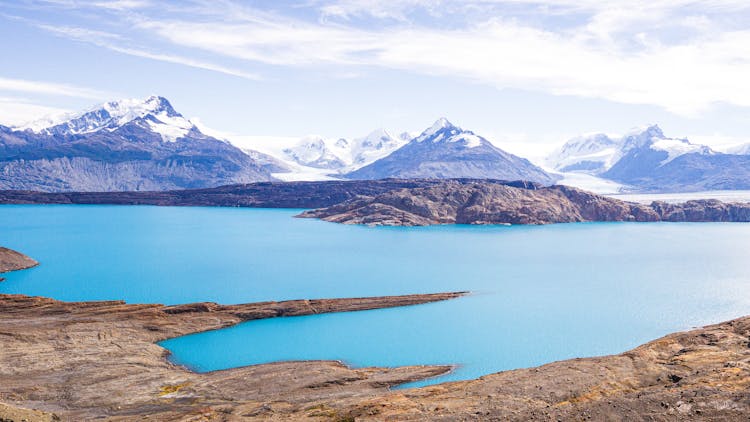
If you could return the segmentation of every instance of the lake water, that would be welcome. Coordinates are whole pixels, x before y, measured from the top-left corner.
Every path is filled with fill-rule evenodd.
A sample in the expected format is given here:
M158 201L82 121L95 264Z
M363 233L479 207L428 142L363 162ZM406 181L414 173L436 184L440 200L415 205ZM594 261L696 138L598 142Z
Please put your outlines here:
M667 333L750 314L750 223L598 223L503 227L445 226L418 228L368 228L292 218L298 210L101 206L0 206L0 244L29 254L43 264L35 269L6 274L0 292L48 296L64 300L124 299L129 302L177 304L198 301L236 303L273 300L383 295L470 290L472 295L452 301L383 310L252 321L231 328L169 340L162 344L174 352L175 360L201 371L282 360L335 359L356 366L390 366L416 364L458 364L455 373L428 382L471 378L500 370L532 366L566 358L618 353Z

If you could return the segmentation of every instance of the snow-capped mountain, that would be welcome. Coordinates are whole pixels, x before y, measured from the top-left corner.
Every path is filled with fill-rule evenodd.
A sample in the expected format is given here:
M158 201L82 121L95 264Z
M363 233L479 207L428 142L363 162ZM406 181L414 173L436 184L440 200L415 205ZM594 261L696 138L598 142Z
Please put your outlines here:
M597 176L626 185L638 190L657 191L688 191L720 189L750 189L750 156L722 154L704 145L694 144L685 139L667 137L656 124L645 128L636 129L621 137L611 137L603 134L589 135L572 139L549 157L547 163L558 171L583 173Z
M241 136L223 133L204 128L206 132L220 139L224 139L247 152L258 151L273 157L287 169L274 172L274 176L283 180L319 180L340 179L342 173L357 169L389 154L410 140L412 136L405 132L398 136L394 136L384 129L378 129L363 137L351 138L326 138L318 136L309 136L301 138L285 137Z
M454 125L442 117L417 137L390 154L366 166L346 174L347 178L357 179L406 178L488 178L510 180L527 180L547 184L553 183L556 178L527 160L508 153L496 147L484 138Z
M279 170L271 158L259 155L255 158L228 143L204 134L191 122L173 109L169 101L162 97L153 96L142 100L126 100L109 102L82 112L44 119L20 127L0 129L0 188L57 191L157 190L216 186L224 184L272 180L271 171Z
M551 167L558 171L565 172L583 172L591 174L598 174L606 170L611 167L619 149L619 143L605 134L592 134L579 136L570 140L558 150L554 152L546 159L546 163Z
M634 129L622 137L612 137L601 133L576 137L569 141L547 158L546 163L556 170L563 172L579 172L596 175L606 172L632 151L639 151L639 155L642 159L644 153L656 152L661 158L659 163L663 165L682 155L694 153L703 154L715 154L709 147L691 143L687 139L669 138L665 136L659 126L652 125L647 127ZM666 157L662 157L662 153L666 153Z
M727 151L728 154L743 155L750 155L750 143L740 145L732 148Z
M58 136L88 134L106 129L112 131L130 123L136 123L148 130L160 134L163 140L173 142L182 137L186 136L191 130L196 129L194 124L175 111L167 99L159 96L150 96L144 100L134 99L127 99L108 102L79 113L65 114L41 119L16 128L20 130L29 130L37 134L54 135Z
M343 138L333 139L326 139L319 137L307 137L302 139L295 145L283 150L286 159L301 165L309 167L334 170L338 173L351 171L373 162L389 154L404 144L410 139L406 133L398 137L394 137L384 129L378 129L363 137L350 139Z
M344 167L348 164L333 152L331 146L348 143L345 139L340 139L334 142L327 143L325 139L318 137L307 137L302 139L295 145L283 150L284 158L304 166L322 169L337 170Z

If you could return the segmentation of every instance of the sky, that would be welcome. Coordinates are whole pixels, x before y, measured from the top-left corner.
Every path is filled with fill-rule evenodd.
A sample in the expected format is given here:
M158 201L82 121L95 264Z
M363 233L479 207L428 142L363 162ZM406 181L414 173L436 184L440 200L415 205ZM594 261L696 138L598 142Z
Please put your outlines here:
M156 0L0 0L0 124L15 125L52 113L84 109L108 100L162 95L181 113L209 128L230 134L275 137L317 135L328 137L357 137L381 127L394 132L419 132L443 116L513 152L528 156L540 156L575 135L596 132L618 134L640 125L659 124L667 136L682 137L719 148L750 141L750 2L743 0L569 0L547 1L525 0L296 0L186 0L175 2Z

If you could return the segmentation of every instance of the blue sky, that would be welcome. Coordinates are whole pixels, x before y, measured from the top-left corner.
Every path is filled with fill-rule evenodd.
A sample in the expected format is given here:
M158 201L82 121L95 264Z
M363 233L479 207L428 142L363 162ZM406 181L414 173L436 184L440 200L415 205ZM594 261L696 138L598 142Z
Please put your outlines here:
M550 1L518 0L438 1L416 0L320 0L276 1L202 0L171 2L151 0L0 0L0 44L4 59L0 71L0 124L17 124L50 112L81 109L111 99L162 95L170 99L177 110L216 130L245 135L301 136L360 136L379 126L394 131L419 131L441 116L485 136L514 152L533 154L577 134L593 132L621 133L635 126L658 122L667 134L716 145L750 142L750 2L734 0L683 0L623 1L568 0Z

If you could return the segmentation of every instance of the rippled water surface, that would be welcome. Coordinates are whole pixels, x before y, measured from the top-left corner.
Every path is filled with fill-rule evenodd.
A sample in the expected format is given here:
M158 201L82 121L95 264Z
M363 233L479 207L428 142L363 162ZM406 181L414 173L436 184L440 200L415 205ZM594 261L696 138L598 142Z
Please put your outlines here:
M7 274L0 292L48 296L64 300L124 299L129 302L178 304L196 301L235 303L269 300L364 296L464 290L473 291L471 296L445 302L394 309L253 321L227 329L188 336L163 342L177 361L203 371L279 360L338 359L353 365L459 364L455 372L438 380L470 378L504 369L526 367L572 357L617 353L670 332L750 314L750 224L700 223L609 223L500 227L447 226L420 228L366 228L292 218L297 210L102 206L33 206L0 206L0 243L28 254L43 263L39 268Z

